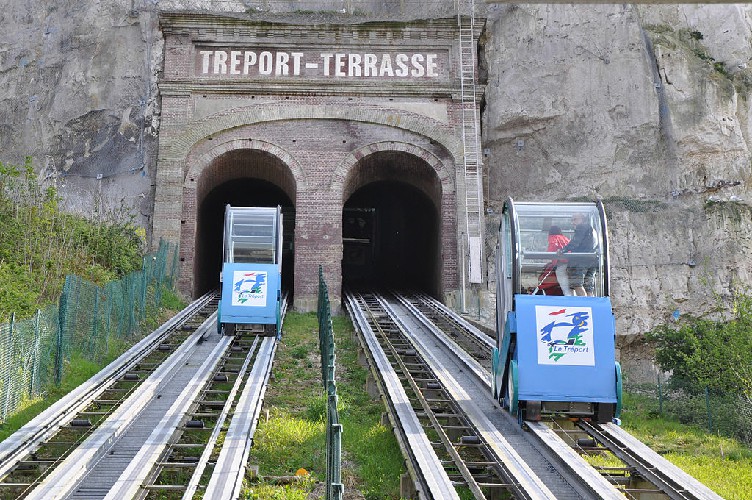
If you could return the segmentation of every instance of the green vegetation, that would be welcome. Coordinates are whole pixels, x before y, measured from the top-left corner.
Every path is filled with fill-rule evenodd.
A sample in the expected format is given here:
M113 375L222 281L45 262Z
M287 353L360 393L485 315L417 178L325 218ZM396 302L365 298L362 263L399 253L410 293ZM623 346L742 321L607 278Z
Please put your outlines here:
M51 386L45 391L44 396L25 401L20 410L16 412L0 424L0 442L10 435L71 391L95 375L129 348L131 344L126 342L122 338L111 342L108 346L107 356L99 362L94 362L88 359L79 352L72 352L71 359L64 362L62 380L59 386ZM185 303L174 291L165 289L163 293L163 306L155 315L147 317L142 330L154 329L166 321L178 311L185 307Z
M98 284L113 280L141 267L144 235L124 213L100 214L99 220L93 222L61 211L59 205L60 199L53 187L42 188L37 181L32 166L31 158L27 158L25 165L21 167L0 163L0 225L3 229L0 241L0 322L7 321L12 312L19 318L31 316L37 308L52 302L58 298L66 274L74 274Z
M259 465L259 477L248 480L243 498L254 499L270 498L289 499L306 498L326 476L325 444L326 398L322 385L318 344L318 321L315 314L288 313L285 321L284 334L278 348L273 373L274 381L267 390L264 403L269 417L260 421L251 454L250 463ZM381 416L384 409L381 401L371 399L365 391L366 370L357 363L358 343L353 338L353 327L347 318L336 316L333 320L337 358L336 379L339 398L338 411L344 430L342 441L343 455L342 480L348 490L358 490L368 499L399 499L399 478L404 471L402 457L391 428L381 424ZM308 473L291 484L278 484L282 478L293 477L300 468Z
M749 497L749 486L752 482L752 449L734 439L710 433L698 427L685 425L671 417L656 415L656 398L633 394L625 394L622 418L625 429L667 459L726 499L741 500Z
M647 335L647 339L655 343L656 349L656 360L661 368L672 373L671 381L673 386L695 394L703 391L707 388L715 392L752 395L752 297L739 294L734 299L732 306L733 317L730 321L722 322L699 318L688 317L676 328L669 325L662 325Z
M65 375L62 384L58 387L54 387L42 398L38 398L26 402L23 409L13 415L0 425L0 441L5 439L37 415L46 409L68 393L93 376L104 367L106 363L100 365L91 362L76 355L64 368Z
M743 293L736 293L730 305L731 318L727 321L717 321L705 318L686 317L678 325L661 325L645 337L654 344L657 364L672 375L668 384L659 386L657 395L651 391L635 391L625 397L623 416L625 427L652 448L725 498L739 499L748 497L748 487L752 482L752 410L752 297ZM718 311L728 310L729 306L719 306Z

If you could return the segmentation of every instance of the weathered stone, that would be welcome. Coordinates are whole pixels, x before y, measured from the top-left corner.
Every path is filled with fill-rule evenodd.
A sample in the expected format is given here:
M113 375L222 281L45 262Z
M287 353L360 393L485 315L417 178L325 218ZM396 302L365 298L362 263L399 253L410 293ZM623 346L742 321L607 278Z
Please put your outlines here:
M748 283L752 237L750 177L752 58L751 5L515 5L476 2L479 16L488 17L480 48L485 109L482 115L487 234L487 280L463 306L491 325L493 321L493 252L499 209L507 195L519 200L603 199L610 217L613 298L619 332L626 347L639 334L678 315L704 314ZM131 210L145 228L169 235L179 221L154 220L155 184L169 172L156 172L160 124L180 122L185 116L161 115L161 101L190 103L182 94L160 95L157 85L164 68L164 49L158 11L192 10L300 25L303 30L317 23L350 25L379 19L402 23L417 19L455 17L455 1L306 2L307 13L298 11L299 2L229 0L197 1L186 0L117 2L110 0L86 2L37 0L4 5L0 49L0 162L20 164L30 154L41 180L56 185L67 208L88 215ZM196 100L194 120L235 106L233 99L218 103ZM424 103L417 111L443 123L449 120L444 105ZM159 195L172 204L188 179L180 179ZM166 168L183 168L171 149L159 161ZM164 137L176 150L190 146L191 137ZM316 116L313 110L301 107L301 119ZM462 178L453 188L463 192ZM309 230L301 226L301 242ZM445 264L456 270L456 260ZM451 218L456 213L442 206Z

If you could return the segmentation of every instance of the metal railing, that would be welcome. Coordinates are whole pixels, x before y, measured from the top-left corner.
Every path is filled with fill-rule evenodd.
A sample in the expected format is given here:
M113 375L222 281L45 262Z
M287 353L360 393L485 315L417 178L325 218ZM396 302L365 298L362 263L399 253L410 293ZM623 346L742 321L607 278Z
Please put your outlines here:
M343 498L344 489L341 479L341 446L342 426L339 422L337 406L338 399L336 390L335 373L336 358L328 288L323 277L323 271L320 265L319 273L318 317L319 325L319 342L321 355L322 375L323 385L327 395L326 455L327 459L326 500L339 500Z

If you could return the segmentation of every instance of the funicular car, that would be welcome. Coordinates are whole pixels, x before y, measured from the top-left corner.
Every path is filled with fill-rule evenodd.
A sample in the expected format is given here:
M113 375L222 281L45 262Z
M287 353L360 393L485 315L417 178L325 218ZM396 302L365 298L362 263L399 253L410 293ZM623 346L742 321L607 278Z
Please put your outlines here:
M508 199L504 204L499 229L496 266L496 317L497 345L493 352L492 387L495 398L522 423L526 420L539 420L545 413L580 418L591 418L602 423L618 419L621 409L621 369L615 358L615 324L609 294L609 264L606 216L601 202L566 202L558 203L518 202Z

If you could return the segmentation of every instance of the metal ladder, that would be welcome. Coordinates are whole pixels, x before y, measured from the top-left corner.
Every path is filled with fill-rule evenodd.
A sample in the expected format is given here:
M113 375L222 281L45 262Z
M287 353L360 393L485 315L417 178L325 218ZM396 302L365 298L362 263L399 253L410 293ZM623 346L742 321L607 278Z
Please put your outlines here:
M462 130L465 190L465 209L469 256L469 265L468 282L473 283L482 283L481 273L483 255L483 218L482 161L480 154L480 140L479 119L476 98L476 58L474 0L456 0L459 35L459 63L461 94ZM469 11L463 15L463 10Z

